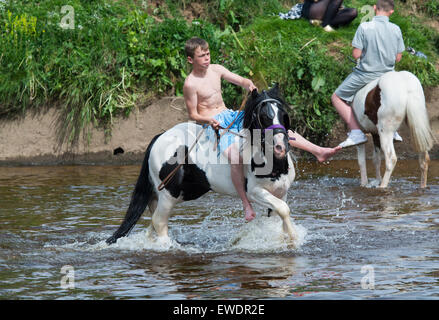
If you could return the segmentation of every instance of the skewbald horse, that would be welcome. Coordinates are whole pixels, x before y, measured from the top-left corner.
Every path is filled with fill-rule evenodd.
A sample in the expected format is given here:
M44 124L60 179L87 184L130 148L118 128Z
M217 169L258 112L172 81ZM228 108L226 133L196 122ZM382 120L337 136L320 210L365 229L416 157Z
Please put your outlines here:
M211 190L220 193L237 197L237 193L232 182L230 165L225 155L213 151L214 143L208 134L202 134L197 142L202 126L190 122L179 124L154 138L148 146L136 185L125 217L119 228L105 241L109 244L115 243L118 238L126 236L132 229L148 205L152 218L151 229L160 237L168 237L168 220L175 204L196 199ZM247 161L244 159L245 188L250 201L270 209L282 219L283 229L290 241L295 240L296 232L290 220L290 210L286 202L287 192L295 177L295 171L289 148L287 131L290 127L289 117L285 107L285 103L279 95L278 87L276 84L271 90L259 93L254 89L245 105L242 134L245 141L242 145L242 154L248 154ZM161 191L157 189L175 168L176 172ZM176 169L180 163L184 164Z
M417 151L421 170L421 188L425 188L427 184L428 165L430 160L428 152L433 147L434 139L430 126L426 108L423 89L418 78L411 73L406 71L397 72L393 71L387 73L364 87L355 95L352 106L357 119L363 132L372 134L374 146L373 153L373 162L375 166L377 180L381 182L379 188L387 188L390 178L396 164L397 159L393 143L393 135L405 119L410 129L413 147ZM365 144L357 146L358 163L360 167L361 185L364 186L368 184L366 165ZM380 171L381 159L381 149L384 153L386 169L382 180Z

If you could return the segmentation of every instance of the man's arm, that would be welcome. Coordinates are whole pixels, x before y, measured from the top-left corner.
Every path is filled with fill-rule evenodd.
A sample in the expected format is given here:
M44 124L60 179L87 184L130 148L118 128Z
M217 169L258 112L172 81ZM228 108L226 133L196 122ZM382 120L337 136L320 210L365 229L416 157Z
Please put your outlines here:
M360 59L362 54L362 51L364 47L364 37L363 24L360 24L360 25L357 29L351 44L353 48L352 53L353 58L356 60Z
M220 65L216 65L217 69L220 73L222 78L229 82L242 87L243 88L249 91L252 91L257 88L251 80L238 75L230 71L226 68L225 67Z
M398 53L396 56L396 63L397 63L401 60L402 56L402 53Z
M360 58L362 53L362 50L354 47L352 53L353 58L356 60Z

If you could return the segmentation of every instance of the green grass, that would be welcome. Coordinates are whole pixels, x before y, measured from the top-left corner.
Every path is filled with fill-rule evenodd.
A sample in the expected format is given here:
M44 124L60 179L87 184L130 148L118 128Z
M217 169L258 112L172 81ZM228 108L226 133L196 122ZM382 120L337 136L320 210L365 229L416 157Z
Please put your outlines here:
M331 104L330 97L337 87L352 70L353 64L350 59L352 48L350 44L357 28L362 18L368 12L361 13L362 6L366 4L373 4L373 1L345 1L346 5L357 8L360 16L348 26L339 29L333 33L326 33L320 28L312 27L305 19L282 21L276 17L256 19L253 23L243 29L239 34L241 46L231 47L231 58L229 64L235 72L254 78L262 88L274 82L279 82L287 101L294 107L291 115L295 128L308 139L325 144L327 136L334 124L339 118ZM435 66L439 53L435 40L438 36L438 32L425 26L419 17L409 16L403 16L396 11L391 17L391 21L399 25L402 31L405 44L425 53L429 57L428 61L404 52L402 61L397 65L396 70L407 70L414 73L425 87L439 85L439 73Z
M321 28L313 27L304 19L284 21L276 16L281 11L286 12L296 1L255 0L251 1L215 0L197 1L201 18L190 22L184 19L183 11L194 4L189 1L163 0L160 6L144 5L141 0L101 1L72 0L68 2L75 10L75 29L62 29L59 24L66 14L60 10L66 4L65 0L30 1L9 0L0 8L0 117L12 117L48 105L57 106L63 110L61 138L71 142L90 124L101 126L111 132L112 119L117 116L128 115L135 106L141 105L147 100L170 94L181 95L183 82L189 70L183 50L185 41L192 36L203 37L210 43L213 63L221 63L234 72L253 79L261 90L278 81L286 99L292 105L291 116L297 131L317 143L323 143L338 117L330 103L330 95L348 74L353 66L349 59L351 52L350 43L363 15L362 13L349 27L340 28L336 33L326 33ZM425 25L422 15L402 15L397 11L390 19L401 27L406 44L429 55L429 61L405 54L398 68L414 72L425 86L439 85L439 74L437 69L439 33ZM224 83L223 93L227 106L239 107L244 94L241 88ZM424 0L420 10L427 17L436 10L434 3ZM344 5L355 7L360 11L361 7L375 1L347 0Z
M63 131L66 139L72 142L89 123L111 128L112 118L117 115L129 114L141 96L159 96L166 93L181 92L182 82L186 74L186 60L182 49L187 38L200 34L208 39L218 39L213 34L217 29L205 23L188 25L183 19L167 19L160 23L140 9L131 1L118 2L100 1L70 1L75 11L75 28L72 30L60 28L59 23L62 19L61 9L66 1L55 0L46 2L28 1L14 1L0 12L0 62L0 116L14 116L32 108L39 108L43 105L57 103L62 106L64 113ZM31 29L29 20L36 22Z
M337 117L329 101L331 94L342 80L341 71L348 75L350 65L349 61L342 66L341 70L339 65L334 58L328 56L329 49L328 44L336 40L336 36L331 34L323 34L321 28L308 28L309 23L304 20L292 21L285 21L274 18L260 18L247 28L243 29L239 36L243 49L237 44L233 49L228 63L232 70L249 77L253 77L260 89L265 89L273 83L278 82L288 103L294 107L291 114L294 126L298 131L314 141L321 140L328 133Z

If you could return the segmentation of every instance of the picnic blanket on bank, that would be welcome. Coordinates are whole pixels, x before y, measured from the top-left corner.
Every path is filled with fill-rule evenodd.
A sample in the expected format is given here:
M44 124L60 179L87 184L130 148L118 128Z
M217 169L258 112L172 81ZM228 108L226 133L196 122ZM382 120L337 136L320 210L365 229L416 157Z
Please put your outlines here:
M284 20L291 19L298 19L302 17L302 15L303 3L299 3L295 5L286 13L279 13L279 17Z

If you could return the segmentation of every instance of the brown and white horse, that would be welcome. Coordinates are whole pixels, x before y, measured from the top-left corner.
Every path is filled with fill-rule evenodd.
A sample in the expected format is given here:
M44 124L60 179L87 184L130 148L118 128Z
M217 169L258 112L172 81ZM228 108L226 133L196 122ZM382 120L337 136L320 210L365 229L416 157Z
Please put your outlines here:
M431 130L426 109L423 89L420 82L416 76L406 71L397 72L393 71L385 74L378 79L368 84L357 93L353 101L352 107L363 132L372 134L374 146L373 161L375 165L377 181L381 181L379 188L386 188L397 161L393 140L394 133L405 119L410 129L413 147L418 152L421 171L421 188L426 187L429 161L429 156L428 152L434 144L434 137ZM361 178L361 185L364 186L368 184L366 165L365 145L361 144L357 149ZM386 168L385 173L382 179L380 170L381 160L381 149L384 153Z

